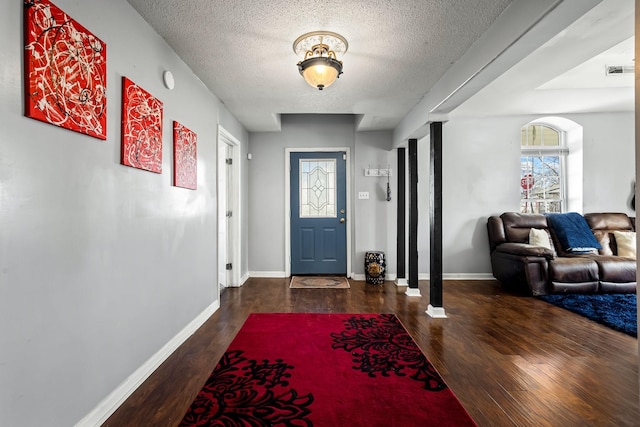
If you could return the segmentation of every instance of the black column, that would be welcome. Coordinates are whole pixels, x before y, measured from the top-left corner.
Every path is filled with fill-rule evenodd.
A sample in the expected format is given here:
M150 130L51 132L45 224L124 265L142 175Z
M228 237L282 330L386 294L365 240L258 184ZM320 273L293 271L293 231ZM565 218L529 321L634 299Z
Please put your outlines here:
M417 145L417 139L409 139L408 143L410 188L410 193L409 234L409 271L408 284L409 288L418 289L418 243L418 176Z
M443 307L442 286L442 214L442 122L431 122L430 127L430 225L430 305L434 307Z
M397 280L406 279L406 220L406 189L405 152L405 148L398 148L397 153L398 158L397 167L398 172L397 177L398 182L397 187L397 264L396 268L397 272Z

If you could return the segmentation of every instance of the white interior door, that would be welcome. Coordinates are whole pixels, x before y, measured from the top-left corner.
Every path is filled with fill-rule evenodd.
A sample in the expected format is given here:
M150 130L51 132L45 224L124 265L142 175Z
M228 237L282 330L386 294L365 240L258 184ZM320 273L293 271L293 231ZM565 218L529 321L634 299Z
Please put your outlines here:
M228 208L228 185L227 166L226 161L227 157L228 145L220 140L218 148L218 261L217 265L218 277L218 285L220 291L229 286L228 277L226 266L228 258L228 222L226 217Z
M225 144L226 148L225 173L226 175L226 210L225 214L226 242L225 286L232 286L234 283L233 276L233 272L237 269L236 260L234 256L234 242L233 233L237 212L235 212L234 193L234 172L233 168L234 154L234 146Z
M241 197L239 153L240 149L239 141L219 126L218 139L218 173L218 260L217 265L219 290L229 287L240 285L241 258L241 235L240 230L241 220L240 203Z

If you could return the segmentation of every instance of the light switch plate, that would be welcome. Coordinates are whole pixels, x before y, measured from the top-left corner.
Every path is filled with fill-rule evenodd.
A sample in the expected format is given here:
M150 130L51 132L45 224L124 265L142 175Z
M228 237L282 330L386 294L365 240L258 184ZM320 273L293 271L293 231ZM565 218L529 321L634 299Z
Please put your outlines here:
M369 192L359 192L358 195L358 199L369 199Z

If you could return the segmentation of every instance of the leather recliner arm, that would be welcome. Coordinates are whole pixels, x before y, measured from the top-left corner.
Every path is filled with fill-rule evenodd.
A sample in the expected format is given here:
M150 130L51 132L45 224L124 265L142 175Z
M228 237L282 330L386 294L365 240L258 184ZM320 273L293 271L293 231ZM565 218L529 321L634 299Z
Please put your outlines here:
M548 277L549 262L553 257L552 251L546 248L533 246L521 243L505 243L498 246L491 256L492 267L494 276L505 285L518 288L519 290L528 289L531 295L543 295L548 293Z
M542 257L548 259L553 259L555 255L552 250L541 246L534 246L524 243L518 243L509 242L500 244L496 247L495 252L496 252L526 257Z

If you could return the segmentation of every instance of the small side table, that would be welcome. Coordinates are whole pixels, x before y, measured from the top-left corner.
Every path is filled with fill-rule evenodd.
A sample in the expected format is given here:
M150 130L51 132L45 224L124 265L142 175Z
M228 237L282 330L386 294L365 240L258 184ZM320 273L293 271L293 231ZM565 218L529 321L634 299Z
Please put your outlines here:
M364 264L366 283L377 285L384 284L386 267L385 256L384 252L378 251L369 251L365 253Z

